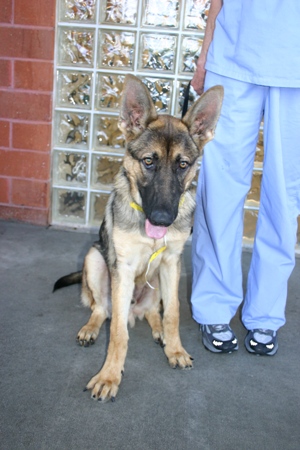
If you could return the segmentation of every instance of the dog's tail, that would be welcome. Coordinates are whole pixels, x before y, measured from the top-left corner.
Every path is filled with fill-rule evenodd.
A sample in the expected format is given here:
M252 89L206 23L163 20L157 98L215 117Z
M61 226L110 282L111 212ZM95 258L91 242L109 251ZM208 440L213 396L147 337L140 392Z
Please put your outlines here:
M81 283L82 279L82 271L78 271L80 272L74 272L68 275L62 277L56 281L53 288L53 292L61 288L69 286L74 284Z

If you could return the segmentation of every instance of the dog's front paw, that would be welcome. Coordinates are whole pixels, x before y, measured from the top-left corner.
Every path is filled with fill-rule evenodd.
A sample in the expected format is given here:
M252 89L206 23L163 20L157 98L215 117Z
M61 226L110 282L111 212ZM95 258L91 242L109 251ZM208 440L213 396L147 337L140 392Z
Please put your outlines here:
M94 326L88 325L88 324L84 326L83 326L79 332L78 332L76 340L79 345L82 346L87 347L94 344L96 339L97 339L99 332L99 328Z
M193 362L192 364L193 359L185 350L183 347L175 348L177 349L171 348L170 348L166 345L164 349L166 355L168 359L170 366L175 369L175 368L179 367L183 369L191 369L193 366Z
M120 376L111 374L106 371L102 370L92 378L87 385L85 390L91 390L91 398L104 402L109 400L114 401L118 391L122 376L123 372L122 370L119 375Z

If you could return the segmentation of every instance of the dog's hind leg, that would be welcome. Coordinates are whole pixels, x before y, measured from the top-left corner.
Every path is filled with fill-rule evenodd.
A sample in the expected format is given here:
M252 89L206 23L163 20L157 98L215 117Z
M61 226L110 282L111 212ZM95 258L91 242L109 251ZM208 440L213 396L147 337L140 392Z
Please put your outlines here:
M154 341L162 346L163 346L163 329L161 316L160 312L161 306L161 297L158 276L154 280L150 280L154 289L147 286L144 288L146 291L144 295L143 303L149 306L145 312L145 317L149 324L151 328Z
M82 302L85 306L90 306L92 311L90 318L86 325L82 327L77 336L77 341L79 345L87 347L91 344L93 344L98 336L100 329L103 323L109 315L108 307L110 292L110 281L107 267L103 257L96 247L92 247L89 251L85 258L82 282L82 292L81 296Z
M159 309L158 307L152 307L150 310L145 313L145 317L149 324L151 328L154 341L162 346L163 346L163 331L162 322L160 314Z

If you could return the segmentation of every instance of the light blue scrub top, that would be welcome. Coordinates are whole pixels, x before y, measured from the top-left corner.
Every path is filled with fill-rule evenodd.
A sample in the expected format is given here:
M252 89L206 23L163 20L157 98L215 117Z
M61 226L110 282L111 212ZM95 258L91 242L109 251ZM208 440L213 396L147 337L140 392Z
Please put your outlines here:
M266 86L289 87L300 87L300 0L224 0L222 9L217 17L213 40L208 51L206 69L215 73L242 81Z

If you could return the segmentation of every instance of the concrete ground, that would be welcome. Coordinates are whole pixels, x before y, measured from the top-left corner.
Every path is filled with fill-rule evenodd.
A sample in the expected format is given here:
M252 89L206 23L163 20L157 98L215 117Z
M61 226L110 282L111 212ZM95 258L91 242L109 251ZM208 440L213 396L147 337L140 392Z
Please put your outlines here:
M300 449L300 259L290 279L288 304L286 312L287 324L279 331L279 353L271 358L249 355L242 344L246 332L237 315L232 323L240 342L239 351L229 355L217 355L206 351L202 345L198 326L191 318L189 300L191 273L189 243L183 256L183 269L180 287L181 309L181 335L184 347L195 357L193 370L174 370L169 367L162 349L153 342L148 324L139 320L131 332L124 377L115 403L109 402L104 404L91 400L89 393L82 391L88 381L99 369L104 362L110 324L104 326L95 345L89 348L79 347L75 341L76 333L89 317L89 311L81 306L79 300L79 286L74 286L52 293L53 282L62 275L78 269L81 265L85 252L96 238L93 234L73 232L0 221L0 387L0 450L34 449L39 450L87 450L91 449L112 450L194 450L246 450L250 449L277 450ZM246 276L252 254L246 252L243 256L243 269Z

